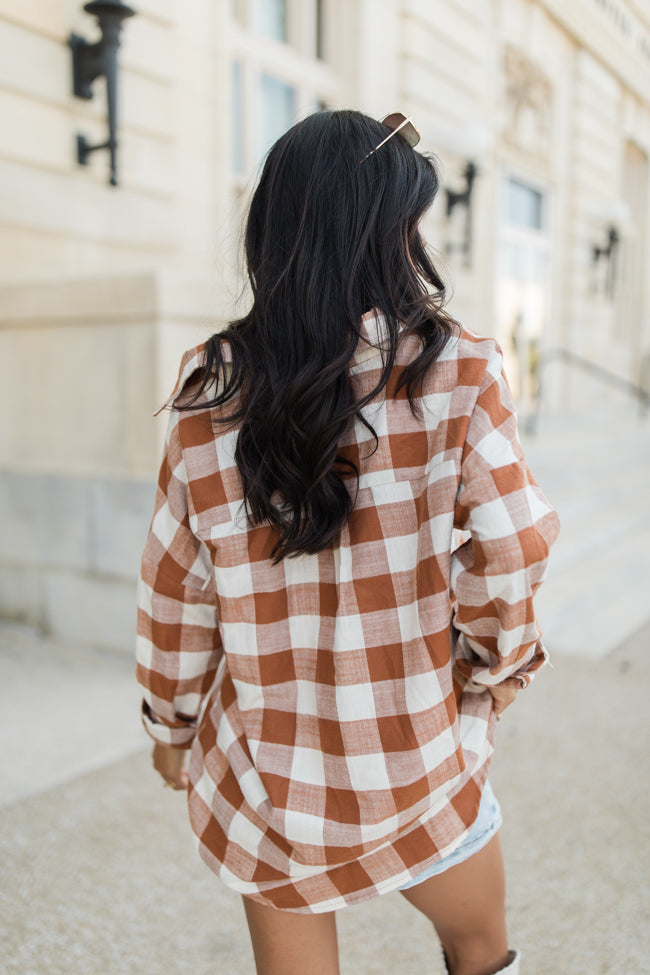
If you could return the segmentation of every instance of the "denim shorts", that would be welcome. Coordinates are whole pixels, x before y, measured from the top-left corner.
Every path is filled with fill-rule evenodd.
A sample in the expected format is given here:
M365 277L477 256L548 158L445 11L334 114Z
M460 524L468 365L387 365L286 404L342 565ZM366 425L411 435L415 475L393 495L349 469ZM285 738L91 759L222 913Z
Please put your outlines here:
M468 859L484 847L496 833L502 824L502 816L499 804L488 781L484 787L477 817L461 844L450 853L399 888L403 890L415 886L432 877L442 873L448 869L461 863Z

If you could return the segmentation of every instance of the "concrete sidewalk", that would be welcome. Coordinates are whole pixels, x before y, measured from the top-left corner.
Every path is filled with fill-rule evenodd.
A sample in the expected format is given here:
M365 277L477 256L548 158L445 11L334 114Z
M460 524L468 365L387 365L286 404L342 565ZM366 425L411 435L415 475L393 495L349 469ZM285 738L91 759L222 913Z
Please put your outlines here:
M0 682L3 704L3 807L0 812L2 974L23 975L252 975L254 967L240 899L222 886L195 854L182 796L164 788L150 766L148 740L140 728L131 659L58 647L22 627L0 627ZM650 672L650 628L648 624L631 641L601 661L558 656L503 719L491 778L504 810L503 842L508 872L508 907L511 944L523 950L522 975L639 975L650 972L650 943L648 935L649 820L648 811L648 679ZM342 975L434 975L442 972L436 940L428 925L397 893L338 913Z

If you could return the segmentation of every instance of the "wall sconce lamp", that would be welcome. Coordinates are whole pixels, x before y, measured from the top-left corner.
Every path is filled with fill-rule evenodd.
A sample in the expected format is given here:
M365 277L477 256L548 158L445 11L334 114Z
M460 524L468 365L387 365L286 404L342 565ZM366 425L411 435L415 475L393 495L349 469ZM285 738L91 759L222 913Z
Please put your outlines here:
M446 188L446 215L449 220L457 206L463 207L465 212L464 230L462 239L459 243L448 242L446 246L447 253L452 253L457 250L464 254L466 266L471 264L472 240L472 201L473 187L478 171L477 167L474 162L468 161L464 170L465 186L463 190L457 191Z
M592 263L595 273L599 268L601 260L606 261L606 266L604 278L604 290L609 296L613 296L616 282L617 258L618 247L621 239L618 229L613 225L609 225L607 243L605 246L592 246Z
M79 165L88 165L89 155L98 150L108 149L110 154L110 185L117 186L117 55L120 42L119 37L123 20L135 14L134 10L119 0L91 0L83 8L87 13L96 15L102 36L98 42L90 43L80 36L72 32L67 43L72 50L73 68L73 91L75 96L88 100L93 98L92 84L99 77L106 77L108 127L108 139L104 142L91 146L83 134L77 134L77 157Z

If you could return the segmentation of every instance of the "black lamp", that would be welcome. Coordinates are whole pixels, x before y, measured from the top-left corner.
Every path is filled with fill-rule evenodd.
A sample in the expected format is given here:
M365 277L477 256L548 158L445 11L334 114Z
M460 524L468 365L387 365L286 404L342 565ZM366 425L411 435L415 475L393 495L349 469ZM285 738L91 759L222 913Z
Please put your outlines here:
M620 235L617 228L612 224L608 229L607 245L603 246L592 246L592 263L595 269L599 266L601 260L605 260L607 264L605 278L605 292L611 296L614 292L616 280L616 262L618 247L620 240Z
M80 165L87 165L90 154L100 149L108 149L110 153L110 185L117 186L117 55L120 42L119 37L123 20L134 15L135 11L120 0L91 0L83 8L87 13L96 15L102 36L97 43L89 43L80 35L71 34L68 43L72 50L73 62L73 92L76 97L91 100L93 96L92 84L99 77L104 76L106 80L108 127L108 137L106 141L95 145L90 145L83 134L77 134L77 157Z
M459 244L448 243L446 249L450 253L454 250L460 250L464 255L468 264L470 263L472 244L472 196L474 182L478 172L477 167L473 161L468 161L464 171L465 186L463 190L457 191L446 188L446 215L449 220L457 206L462 206L465 211L464 237Z

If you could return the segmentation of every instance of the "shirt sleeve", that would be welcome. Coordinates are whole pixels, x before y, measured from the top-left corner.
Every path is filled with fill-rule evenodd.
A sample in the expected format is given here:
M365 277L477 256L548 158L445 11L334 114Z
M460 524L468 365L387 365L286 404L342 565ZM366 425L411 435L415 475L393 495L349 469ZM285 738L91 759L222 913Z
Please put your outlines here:
M501 351L495 343L467 429L455 513L454 526L462 542L451 556L452 615L456 668L461 677L483 685L528 686L536 671L549 659L533 609L533 596L545 576L550 548L559 531L559 518L537 485L526 464L518 436L515 408L503 369Z
M138 617L136 651L138 680L143 689L142 718L146 730L155 741L187 749L195 736L202 703L213 682L219 661L223 654L217 619L217 604L211 560L206 544L193 533L190 522L187 475L179 435L182 414L172 411L158 482L153 518L143 553L138 590Z

